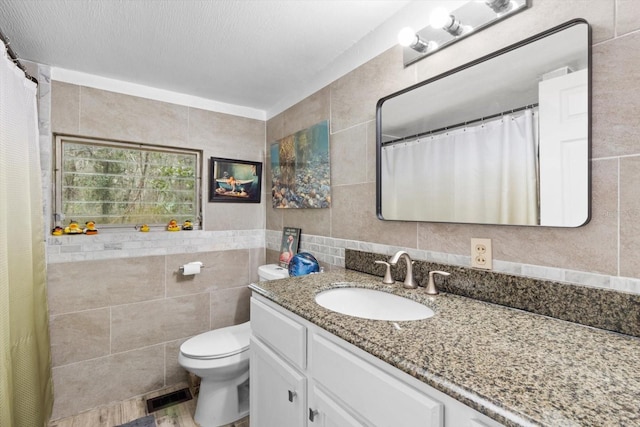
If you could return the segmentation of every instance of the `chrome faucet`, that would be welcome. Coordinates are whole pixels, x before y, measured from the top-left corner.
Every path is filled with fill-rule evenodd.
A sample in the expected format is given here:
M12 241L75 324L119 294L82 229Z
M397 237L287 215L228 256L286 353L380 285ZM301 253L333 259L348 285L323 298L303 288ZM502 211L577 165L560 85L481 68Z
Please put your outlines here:
M404 287L414 289L418 287L418 285L413 276L412 266L413 262L411 259L409 254L405 251L399 250L401 251L396 252L389 261L389 264L395 266L400 259L400 258L404 257L406 264L406 275L403 284Z

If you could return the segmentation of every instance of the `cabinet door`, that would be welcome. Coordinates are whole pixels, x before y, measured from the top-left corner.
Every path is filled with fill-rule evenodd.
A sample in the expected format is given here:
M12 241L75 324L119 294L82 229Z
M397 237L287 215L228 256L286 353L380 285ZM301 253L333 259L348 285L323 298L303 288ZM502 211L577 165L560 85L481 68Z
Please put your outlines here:
M307 395L306 390L307 382L305 377L285 362L258 340L252 336L250 346L250 376L251 380L250 391L250 423L252 427L302 427L306 426Z
M393 377L355 354L324 337L314 333L311 340L311 355L310 366L313 379L326 389L331 391L332 395L366 422L379 427L444 427L444 409L442 403L428 396L404 382Z
M251 299L251 321L252 334L274 349L294 366L302 370L306 369L306 328L298 322L259 301L255 297Z
M309 427L364 427L365 425L356 420L337 403L314 384L309 395Z

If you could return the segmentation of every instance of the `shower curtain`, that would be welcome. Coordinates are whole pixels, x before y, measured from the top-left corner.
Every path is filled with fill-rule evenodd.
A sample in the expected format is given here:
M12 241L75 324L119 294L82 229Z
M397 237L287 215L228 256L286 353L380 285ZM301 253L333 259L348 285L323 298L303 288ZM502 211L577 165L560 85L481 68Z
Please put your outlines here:
M394 194L394 202L383 206L383 213L386 219L392 219L401 213L404 220L534 225L538 223L537 117L531 108L522 112L514 113L486 122L420 138L410 142L396 144L383 148L382 169L383 194Z
M0 150L0 426L15 427L38 427L46 425L50 416L53 402L47 304L46 297L46 274L40 161L39 156L36 99L36 84L26 78L23 72L15 65L7 54L4 44L0 43Z

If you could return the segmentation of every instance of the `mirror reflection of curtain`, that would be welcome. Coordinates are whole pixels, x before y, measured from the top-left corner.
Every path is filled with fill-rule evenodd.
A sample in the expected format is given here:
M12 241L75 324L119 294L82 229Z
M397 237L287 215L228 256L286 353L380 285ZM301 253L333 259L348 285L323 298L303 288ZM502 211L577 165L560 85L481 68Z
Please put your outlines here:
M382 212L385 219L399 218L400 212L405 220L460 222L534 225L538 223L537 134L537 115L529 109L479 124L458 129L435 135L426 136L414 141L387 146L382 149Z
M36 105L36 85L25 77L6 54L4 46L0 43L0 144L0 426L24 427L43 426L48 422L53 402L46 293L46 273L41 180Z

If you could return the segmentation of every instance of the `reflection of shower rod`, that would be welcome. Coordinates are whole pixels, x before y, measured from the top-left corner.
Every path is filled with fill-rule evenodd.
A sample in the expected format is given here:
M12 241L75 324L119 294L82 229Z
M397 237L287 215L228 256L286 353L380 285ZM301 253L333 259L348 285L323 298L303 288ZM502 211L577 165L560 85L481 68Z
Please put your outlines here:
M423 132L416 134L403 137L392 140L382 143L384 147L407 141L413 140L424 136L436 134L445 131L467 126L474 123L481 122L509 114L538 107L539 103L534 103L517 108L486 116L468 121L436 129Z

